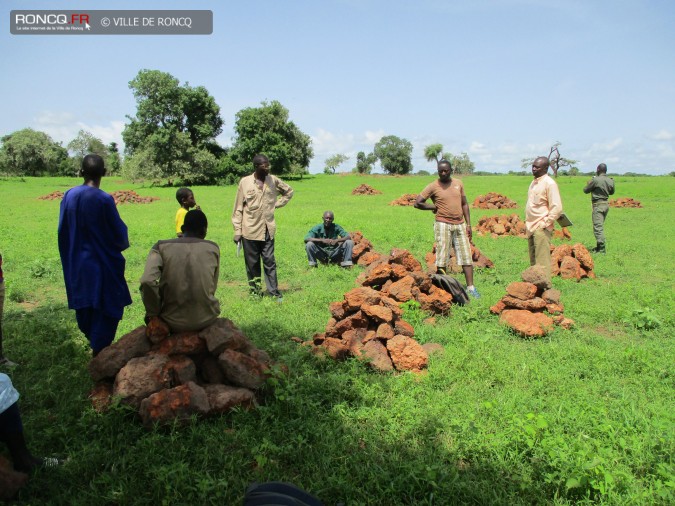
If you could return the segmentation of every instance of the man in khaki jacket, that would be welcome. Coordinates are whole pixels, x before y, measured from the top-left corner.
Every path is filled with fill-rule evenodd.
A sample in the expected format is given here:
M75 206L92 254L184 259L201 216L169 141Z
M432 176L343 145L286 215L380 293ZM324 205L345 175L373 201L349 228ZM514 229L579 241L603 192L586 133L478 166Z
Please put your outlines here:
M253 160L254 173L241 179L238 186L232 217L232 222L234 229L233 241L243 247L248 282L253 293L260 294L261 260L264 268L266 289L269 295L276 297L279 303L283 300L278 288L274 247L274 240L276 229L274 214L275 209L285 206L293 195L293 190L289 185L270 173L270 163L265 155L256 155Z
M220 253L218 245L211 241L205 240L208 224L205 214L200 209L187 212L182 229L182 237L157 242L150 251L140 283L141 296L146 312L146 324L156 317L167 323L172 332L198 331L214 323L220 313L220 306L215 294L218 282Z

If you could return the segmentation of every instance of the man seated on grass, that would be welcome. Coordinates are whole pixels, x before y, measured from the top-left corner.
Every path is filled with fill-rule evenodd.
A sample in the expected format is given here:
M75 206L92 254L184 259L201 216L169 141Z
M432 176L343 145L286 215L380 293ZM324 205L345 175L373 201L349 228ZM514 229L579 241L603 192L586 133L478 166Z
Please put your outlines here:
M318 267L317 260L327 263L338 263L345 268L349 268L353 265L352 258L352 251L354 244L349 234L339 225L334 223L334 213L331 211L325 211L323 215L323 223L315 226L305 235L306 250L310 267Z
M172 332L200 330L214 323L220 313L219 303L215 296L219 272L219 246L213 242L205 240L208 225L206 215L200 210L187 211L182 229L183 237L160 241L153 246L148 256L140 287L142 300L146 310L146 324L156 317L165 322Z

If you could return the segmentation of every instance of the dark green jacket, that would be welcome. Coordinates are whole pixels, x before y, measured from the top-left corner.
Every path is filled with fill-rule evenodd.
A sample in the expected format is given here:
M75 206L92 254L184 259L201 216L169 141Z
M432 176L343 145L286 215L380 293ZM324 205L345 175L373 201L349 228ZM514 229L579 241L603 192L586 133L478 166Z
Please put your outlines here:
M585 194L591 193L592 197L592 202L608 200L609 195L613 195L615 191L615 184L612 178L608 177L604 173L593 177L591 181L585 186L583 190Z
M323 223L321 223L313 227L305 236L305 240L313 238L326 239L338 239L350 235L339 225L334 223L327 231ZM322 249L329 250L334 250L337 246L331 246L323 244L318 244Z

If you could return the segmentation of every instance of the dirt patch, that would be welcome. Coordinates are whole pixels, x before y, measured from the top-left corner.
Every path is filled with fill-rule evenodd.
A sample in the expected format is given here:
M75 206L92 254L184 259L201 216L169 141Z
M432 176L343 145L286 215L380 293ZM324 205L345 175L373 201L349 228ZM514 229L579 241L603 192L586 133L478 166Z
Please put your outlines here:
M621 198L613 199L609 201L609 206L612 207L621 208L625 207L632 208L641 208L643 207L640 201L635 200L632 198L626 197L628 198Z
M353 195L369 195L382 194L382 192L366 184L362 184L353 189L352 194Z
M494 192L490 192L484 195L477 196L471 207L483 209L493 209L516 208L518 204L504 195Z
M412 206L414 205L418 195L416 194L405 194L397 199L389 203L389 205L394 206Z

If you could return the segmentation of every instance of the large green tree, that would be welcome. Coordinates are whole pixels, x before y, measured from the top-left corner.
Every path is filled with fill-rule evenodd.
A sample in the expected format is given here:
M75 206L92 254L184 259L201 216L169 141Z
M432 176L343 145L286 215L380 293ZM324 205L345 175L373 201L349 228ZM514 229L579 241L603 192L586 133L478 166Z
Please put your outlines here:
M324 173L329 174L335 174L337 167L348 160L350 157L343 154L337 154L326 158L325 162Z
M407 139L402 139L396 136L391 135L383 137L375 144L373 152L380 162L383 169L390 174L407 174L411 172L412 168L411 156L413 148L412 144Z
M361 151L357 153L356 160L356 166L352 171L361 174L371 174L373 164L378 160L374 153L370 153L366 154L365 152Z
M58 175L67 164L68 156L67 150L58 143L53 141L46 133L27 128L12 133L1 138L0 157L0 172L22 176L29 176Z
M95 137L92 133L84 130L80 130L75 138L66 146L71 155L72 175L77 175L80 169L82 160L87 154L98 154L105 160L108 156L108 149L99 138Z
M475 169L474 163L470 160L468 155L466 152L462 152L461 154L457 156L447 153L444 157L450 161L455 173L460 174L472 174Z
M137 178L146 177L176 179L187 184L212 182L217 176L218 162L216 154L220 151L214 139L221 133L223 124L219 106L204 87L192 87L187 83L180 85L179 80L165 72L144 69L129 83L137 102L137 111L135 117L127 116L129 122L122 133L128 166L123 169L127 176Z
M263 101L260 107L252 107L241 110L236 114L233 144L224 162L224 171L241 174L252 170L251 161L256 154L264 154L269 158L272 172L276 174L305 174L313 153L310 137L302 132L289 118L289 111L278 101L267 102Z

